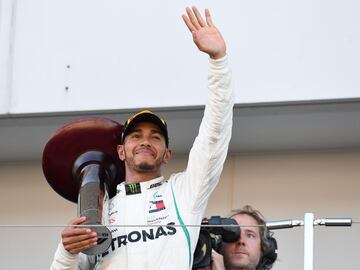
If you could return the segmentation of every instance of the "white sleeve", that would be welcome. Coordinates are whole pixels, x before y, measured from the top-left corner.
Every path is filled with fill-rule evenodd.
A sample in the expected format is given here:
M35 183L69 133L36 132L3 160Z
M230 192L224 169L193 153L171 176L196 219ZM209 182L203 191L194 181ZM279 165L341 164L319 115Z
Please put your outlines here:
M228 65L228 61L227 56L217 60L209 59L208 96L208 100L205 109L203 118L200 126L199 133L190 152L186 171L182 174L181 181L175 181L174 186L179 192L178 196L182 197L185 204L187 204L187 209L195 213L205 209L209 197L219 180L227 154L231 135L234 98L231 83L231 71Z
M50 268L50 270L88 270L93 269L90 267L92 267L90 262L86 255L81 253L76 255L72 254L65 250L62 243L60 242L55 253L54 258L54 259Z

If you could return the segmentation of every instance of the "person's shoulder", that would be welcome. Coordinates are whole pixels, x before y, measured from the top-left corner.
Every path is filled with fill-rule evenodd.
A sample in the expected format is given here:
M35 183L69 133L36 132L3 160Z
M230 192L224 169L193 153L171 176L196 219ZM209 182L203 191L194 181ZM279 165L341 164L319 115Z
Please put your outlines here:
M165 180L165 182L170 183L172 181L178 181L178 180L183 178L185 174L185 171L181 171L181 172L172 173L169 178Z
M170 178L165 179L163 183L164 188L171 188L176 187L176 183L178 183L180 181L184 180L185 174L186 176L185 171L181 171L181 172L172 173L169 177Z

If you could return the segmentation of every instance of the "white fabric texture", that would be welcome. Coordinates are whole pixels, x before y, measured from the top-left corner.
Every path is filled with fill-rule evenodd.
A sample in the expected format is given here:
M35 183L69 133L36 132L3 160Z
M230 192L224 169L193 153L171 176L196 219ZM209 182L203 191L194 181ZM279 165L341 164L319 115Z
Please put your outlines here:
M232 123L233 93L231 85L231 73L226 56L221 59L209 61L208 98L198 135L190 152L186 170L172 175L167 181L162 177L143 182L137 187L141 192L129 195L126 194L126 183L121 183L117 188L117 194L108 202L109 208L107 224L132 225L154 225L154 227L110 227L112 234L112 243L108 251L103 254L95 269L102 270L127 269L129 270L148 269L164 270L173 269L183 270L192 268L193 255L199 235L199 227L173 227L169 225L200 225L209 197L219 180L226 157L231 136ZM73 255L67 252L60 243L55 255L51 270L85 270L92 269L89 258L83 254Z

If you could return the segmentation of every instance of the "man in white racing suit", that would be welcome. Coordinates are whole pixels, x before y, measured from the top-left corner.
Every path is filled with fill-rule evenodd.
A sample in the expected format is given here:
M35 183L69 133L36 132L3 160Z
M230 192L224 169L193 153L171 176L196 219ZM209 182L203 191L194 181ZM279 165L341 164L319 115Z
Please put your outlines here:
M128 119L124 126L121 143L118 147L118 155L125 163L126 181L117 186L117 195L104 204L109 206L105 223L118 226L111 226L112 240L111 247L98 258L95 267L93 258L80 252L96 244L96 233L89 228L70 226L62 231L62 240L57 249L51 268L52 270L99 269L103 270L122 269L154 269L158 270L179 269L191 269L194 252L198 238L200 227L187 225L200 225L210 195L219 179L227 153L231 135L232 121L233 95L231 88L231 74L228 64L225 42L212 21L209 11L205 9L205 19L203 19L198 10L194 7L186 9L187 15L183 15L184 22L192 34L194 42L199 49L209 55L209 85L208 98L198 135L190 152L187 166L185 171L171 175L166 181L161 175L161 166L171 160L171 151L168 147L169 140L165 121L147 110L138 113ZM85 217L78 217L71 221L71 225L83 224Z

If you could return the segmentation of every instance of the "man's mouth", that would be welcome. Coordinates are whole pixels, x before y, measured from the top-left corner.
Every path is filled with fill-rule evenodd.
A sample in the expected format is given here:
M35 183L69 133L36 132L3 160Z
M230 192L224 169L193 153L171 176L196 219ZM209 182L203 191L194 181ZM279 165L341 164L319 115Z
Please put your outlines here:
M242 250L236 250L234 253L237 255L248 255L248 253L246 251Z
M135 152L135 154L145 155L154 156L154 152L152 150L145 148L140 148L142 149L137 149Z

